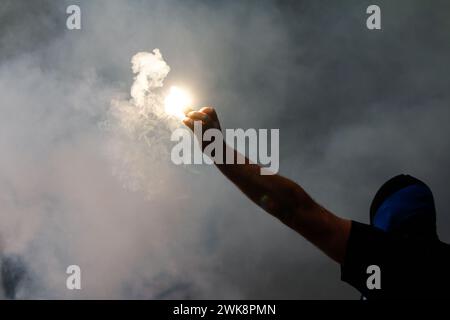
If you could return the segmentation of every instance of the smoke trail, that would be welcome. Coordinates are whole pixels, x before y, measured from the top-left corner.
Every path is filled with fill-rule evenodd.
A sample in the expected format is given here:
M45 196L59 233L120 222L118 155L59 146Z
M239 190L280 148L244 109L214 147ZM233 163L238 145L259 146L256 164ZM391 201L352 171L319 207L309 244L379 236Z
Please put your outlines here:
M112 162L114 175L118 177L126 188L135 191L139 190L149 193L157 192L157 187L151 176L147 163L152 162L152 171L161 169L161 165L166 167L169 160L169 152L170 132L180 124L174 118L167 115L164 111L163 87L165 79L170 71L170 67L164 60L158 48L151 52L140 52L134 55L131 60L133 73L136 74L130 92L131 98L127 100L112 100L110 108L107 115L107 119L102 125L104 129L111 134L108 145L108 151Z
M131 89L131 94L135 106L143 108L147 106L151 109L149 111L159 116L162 114L158 108L160 105L158 100L159 96L152 91L163 86L163 82L170 70L170 68L163 59L159 49L154 49L153 53L141 52L134 55L131 61L133 73L137 73L136 77Z

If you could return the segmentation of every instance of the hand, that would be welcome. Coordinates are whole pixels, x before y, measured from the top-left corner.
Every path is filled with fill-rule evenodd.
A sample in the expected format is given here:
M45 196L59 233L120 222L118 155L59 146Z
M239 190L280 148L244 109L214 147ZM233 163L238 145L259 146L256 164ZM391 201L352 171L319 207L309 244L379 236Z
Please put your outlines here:
M194 121L202 121L202 125L203 131L213 128L221 130L220 123L217 116L215 109L211 107L202 107L199 111L195 111L187 110L186 115L182 122L192 130L194 129Z
M187 126L194 132L194 121L202 121L202 132L197 132L202 136L197 136L197 138L202 145L202 150L204 150L206 146L211 142L207 141L203 141L202 137L204 132L209 129L216 129L221 131L221 126L214 108L210 107L205 107L197 111L192 111L186 110L186 116L183 120L183 123Z

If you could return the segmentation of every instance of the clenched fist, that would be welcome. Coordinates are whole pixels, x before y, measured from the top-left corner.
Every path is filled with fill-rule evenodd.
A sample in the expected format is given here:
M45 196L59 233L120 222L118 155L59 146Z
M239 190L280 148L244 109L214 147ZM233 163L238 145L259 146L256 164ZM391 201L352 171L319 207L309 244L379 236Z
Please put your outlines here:
M216 129L221 131L221 127L215 109L211 107L204 107L197 111L187 111L186 116L183 120L183 123L187 126L194 132L194 121L201 121L202 125L202 133L198 132L201 136L196 136L202 144L202 151L209 144L209 140L208 142L203 141L202 136L204 132L209 129Z

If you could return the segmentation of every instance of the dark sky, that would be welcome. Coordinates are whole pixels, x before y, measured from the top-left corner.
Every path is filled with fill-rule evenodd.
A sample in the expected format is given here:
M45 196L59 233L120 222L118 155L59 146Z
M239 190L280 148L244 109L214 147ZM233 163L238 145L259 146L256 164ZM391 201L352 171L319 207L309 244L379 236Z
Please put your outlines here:
M135 53L159 48L171 68L167 83L184 82L194 91L199 105L215 105L225 128L280 128L280 173L299 183L319 202L340 216L368 223L370 202L378 187L391 176L407 172L427 182L434 192L438 214L438 231L442 240L450 242L450 228L448 186L450 95L450 2L446 1L242 1L47 1L1 0L0 7L0 235L4 253L23 256L32 279L21 287L21 298L288 298L359 298L356 291L340 281L340 268L292 231L253 205L212 167L176 168L144 158L133 159L130 175L140 172L148 183L135 193L123 187L104 148L104 133L98 128L114 98L128 95L132 79L130 60ZM65 289L65 268L70 264L79 264L83 271L83 291L73 293ZM70 4L79 4L82 11L82 30L67 31L65 8ZM371 31L366 28L366 7L372 4L381 6L382 30Z

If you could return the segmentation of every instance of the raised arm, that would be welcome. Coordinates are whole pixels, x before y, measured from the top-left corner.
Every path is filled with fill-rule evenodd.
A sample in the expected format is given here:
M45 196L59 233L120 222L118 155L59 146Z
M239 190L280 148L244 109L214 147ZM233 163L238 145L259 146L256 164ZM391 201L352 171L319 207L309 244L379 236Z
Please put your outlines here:
M222 164L216 163L217 168L256 204L310 241L336 262L343 263L348 238L352 222L338 217L318 204L297 184L290 180L279 175L260 175L261 166L251 163L247 158L244 164ZM211 128L220 129L220 124L214 108L203 108L199 111L189 112L183 122L193 130L194 121L202 121L203 130ZM238 153L223 142L224 152L233 152L236 158ZM203 148L207 145L204 141Z

